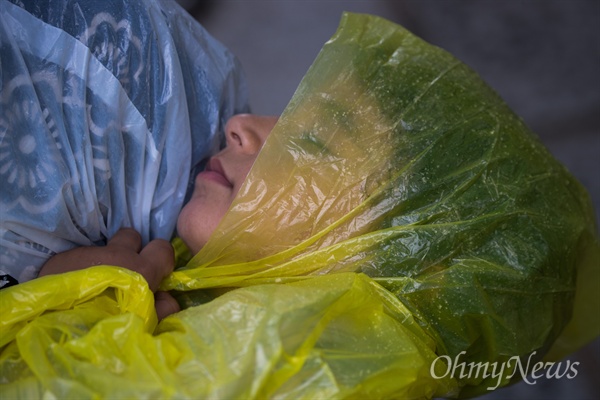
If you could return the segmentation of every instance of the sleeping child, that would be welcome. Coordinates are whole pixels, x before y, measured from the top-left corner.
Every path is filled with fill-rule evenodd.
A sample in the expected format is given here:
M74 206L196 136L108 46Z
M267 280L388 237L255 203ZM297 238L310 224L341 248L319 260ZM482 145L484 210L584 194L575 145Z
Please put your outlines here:
M208 161L205 170L197 175L193 194L179 215L177 225L178 235L192 252L196 253L202 248L225 214L236 196L269 133L277 121L276 117L259 116L248 114L238 114L229 119L225 127L226 147ZM141 236L134 229L122 229L108 241L106 246L81 247L57 254L44 264L40 272L39 276L76 270L96 265L112 265L127 268L140 273L147 280L152 291L156 291L160 283L172 270L174 266L173 250L169 242L157 238L141 248ZM178 309L177 303L165 292L158 292L156 299L156 305L159 318L164 317Z
M324 46L280 118L236 115L225 126L227 146L207 163L206 169L197 175L192 196L175 219L179 236L173 242L141 240L133 230L109 232L107 246L83 246L58 253L43 266L42 277L0 291L1 300L7 305L0 365L9 393L33 393L55 397L330 398L418 398L473 396L519 379L517 363L559 360L598 335L597 294L599 247L592 204L584 188L550 154L515 114L473 71L446 52L423 41L396 24L377 17L345 13L336 33ZM503 365L500 373L454 374L452 359L464 365ZM168 169L151 181L163 188L177 181ZM199 300L205 290L224 289L223 294L207 302ZM167 293L190 295L183 311ZM154 142L144 144L141 157L155 155ZM154 208L125 208L133 214ZM151 220L160 222L165 214L156 212ZM168 194L152 203L167 204Z

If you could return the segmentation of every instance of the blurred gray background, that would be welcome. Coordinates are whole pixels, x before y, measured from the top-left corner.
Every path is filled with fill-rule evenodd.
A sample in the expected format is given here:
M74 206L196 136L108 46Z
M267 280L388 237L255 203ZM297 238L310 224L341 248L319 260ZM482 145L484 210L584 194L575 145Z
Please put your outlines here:
M479 73L506 101L540 137L550 150L588 189L598 212L600 208L600 46L600 0L372 0L368 1L304 0L178 0L214 36L238 56L245 70L253 113L280 114L322 46L336 30L342 11L349 11L375 14L401 24L422 38L449 51ZM597 377L600 369L600 340L572 356L571 360L580 362L576 379L540 380L535 386L522 383L482 396L487 399L600 399L600 382Z

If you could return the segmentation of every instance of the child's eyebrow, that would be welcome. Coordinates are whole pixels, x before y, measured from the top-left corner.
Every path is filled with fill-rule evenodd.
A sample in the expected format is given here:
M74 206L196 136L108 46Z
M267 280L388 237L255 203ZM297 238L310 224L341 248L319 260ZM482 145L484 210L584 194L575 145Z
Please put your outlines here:
M312 154L317 154L330 155L332 154L330 150L322 139L318 137L311 131L305 131L300 137L292 139L292 142L302 149Z

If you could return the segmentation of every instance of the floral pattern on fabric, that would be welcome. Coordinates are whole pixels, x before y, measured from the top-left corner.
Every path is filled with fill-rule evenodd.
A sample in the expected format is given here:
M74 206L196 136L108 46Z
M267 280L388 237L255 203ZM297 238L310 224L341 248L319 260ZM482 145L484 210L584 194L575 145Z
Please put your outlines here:
M219 147L221 127L231 115L247 110L245 89L237 60L173 1L148 1L14 1L0 0L0 196L0 275L5 275L7 282L31 280L50 255L78 246L101 245L121 227L132 227L139 231L144 242L157 238L171 239L177 216L184 201L194 167Z

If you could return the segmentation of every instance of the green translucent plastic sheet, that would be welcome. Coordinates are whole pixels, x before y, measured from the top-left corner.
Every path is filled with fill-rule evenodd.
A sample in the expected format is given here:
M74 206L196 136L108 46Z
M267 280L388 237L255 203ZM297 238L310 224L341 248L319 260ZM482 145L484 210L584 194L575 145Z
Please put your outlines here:
M161 289L174 291L182 303L193 306L156 324L151 295L137 275L114 267L97 268L41 279L1 291L2 307L11 312L2 318L1 389L12 395L95 396L253 398L429 398L433 396L465 396L484 392L498 380L480 377L433 379L431 366L437 355L462 356L464 362L504 362L513 357L544 356L557 360L599 335L600 251L590 198L578 182L557 162L490 88L471 70L444 51L427 44L393 23L371 16L344 14L338 31L324 47L273 130L232 207L205 247L164 281ZM508 384L512 371L508 367L501 385ZM446 365L436 361L435 367L444 372Z

